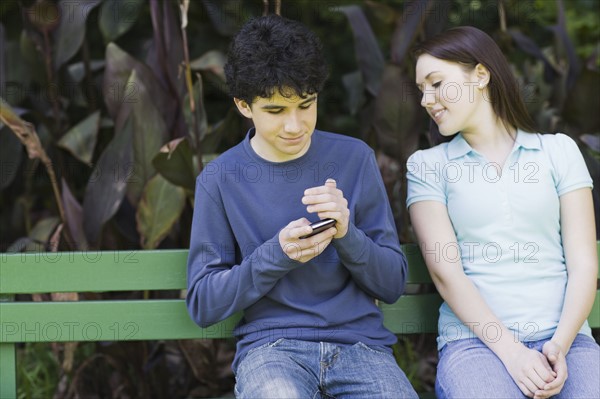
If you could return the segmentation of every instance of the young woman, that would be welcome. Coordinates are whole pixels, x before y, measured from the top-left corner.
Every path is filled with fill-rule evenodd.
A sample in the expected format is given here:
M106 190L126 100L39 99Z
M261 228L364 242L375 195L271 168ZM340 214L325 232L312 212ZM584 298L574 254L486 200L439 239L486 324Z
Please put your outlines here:
M412 155L407 163L408 191L407 204L414 229L433 281L445 301L440 309L438 347L440 354L435 391L440 398L498 398L533 397L600 398L600 349L593 339L586 319L593 305L597 278L597 261L591 179L577 145L567 135L536 134L508 64L497 45L487 34L473 27L460 27L448 31L420 45L417 50L416 83L423 94L421 104L431 117L442 136L457 135L450 141Z

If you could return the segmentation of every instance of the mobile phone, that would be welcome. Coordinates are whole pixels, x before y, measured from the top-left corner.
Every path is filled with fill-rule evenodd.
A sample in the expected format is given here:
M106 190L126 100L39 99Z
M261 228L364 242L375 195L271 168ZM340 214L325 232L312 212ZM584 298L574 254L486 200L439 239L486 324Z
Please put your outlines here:
M327 218L310 224L310 227L313 229L312 232L306 235L299 237L300 239L304 239L315 235L332 227L336 224L336 219Z

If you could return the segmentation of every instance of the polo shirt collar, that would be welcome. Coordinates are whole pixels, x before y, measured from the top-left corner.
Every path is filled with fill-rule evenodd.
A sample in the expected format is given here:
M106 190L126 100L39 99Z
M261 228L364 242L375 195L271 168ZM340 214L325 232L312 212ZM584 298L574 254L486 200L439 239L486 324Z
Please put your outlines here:
M517 132L516 142L518 146L528 149L541 150L541 144L539 135L534 133L529 133L518 129Z
M467 154L473 150L463 137L461 133L459 133L449 142L447 151L449 159L454 159L459 158ZM537 150L541 149L541 146L538 134L528 133L518 129L516 139L517 148L521 147L527 149L533 149Z
M449 159L453 159L461 157L467 154L473 150L471 146L466 142L461 133L458 133L448 144L448 155Z

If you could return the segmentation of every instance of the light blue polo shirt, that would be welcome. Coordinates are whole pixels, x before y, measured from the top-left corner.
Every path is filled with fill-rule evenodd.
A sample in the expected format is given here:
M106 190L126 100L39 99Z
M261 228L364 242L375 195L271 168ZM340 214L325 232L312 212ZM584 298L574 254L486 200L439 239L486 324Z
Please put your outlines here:
M472 148L459 133L451 142L415 152L407 162L408 193L407 207L416 202L431 200L446 204L459 246L441 243L424 250L435 251L436 256L455 261L460 257L465 273L473 282L494 313L519 341L534 341L551 337L558 324L564 300L567 278L567 273L561 237L559 197L568 192L585 187L592 188L592 181L579 148L571 138L563 134L534 134L518 130L515 143L500 175L498 165L487 161L485 157ZM453 340L475 337L466 325L477 320L462 323L444 301L440 308L438 348ZM493 341L499 339L499 326L482 326L485 338ZM591 336L587 321L579 332Z

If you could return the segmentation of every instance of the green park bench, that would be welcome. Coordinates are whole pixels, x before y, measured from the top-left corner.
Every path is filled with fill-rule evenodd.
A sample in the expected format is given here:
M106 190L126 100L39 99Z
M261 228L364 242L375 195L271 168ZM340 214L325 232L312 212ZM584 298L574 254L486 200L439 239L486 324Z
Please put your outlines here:
M15 398L17 393L16 380L16 344L30 342L111 341L205 339L230 338L240 315L233 316L208 328L199 328L188 315L184 299L112 300L90 300L67 302L53 302L13 301L15 294L28 294L62 292L97 292L167 290L181 290L186 288L186 270L187 250L165 250L141 251L116 251L0 254L0 398ZM438 293L406 294L392 305L381 304L386 327L396 334L432 333L437 331L438 308L442 302ZM421 254L415 245L404 245L404 249L409 265L408 285L432 284ZM593 328L600 328L600 291L598 291L592 313L588 321ZM433 291L409 288L408 292Z

